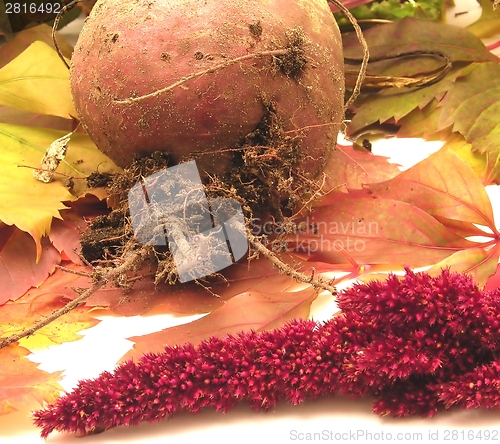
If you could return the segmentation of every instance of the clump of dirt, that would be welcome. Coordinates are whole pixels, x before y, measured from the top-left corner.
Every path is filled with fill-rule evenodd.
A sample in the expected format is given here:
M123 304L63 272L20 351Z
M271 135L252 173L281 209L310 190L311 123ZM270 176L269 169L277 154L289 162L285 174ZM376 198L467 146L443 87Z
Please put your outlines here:
M275 56L274 63L279 70L288 77L296 80L300 78L307 63L307 60L304 49L307 40L303 32L300 28L293 28L287 31L286 36L288 43L286 46L287 51L284 55Z

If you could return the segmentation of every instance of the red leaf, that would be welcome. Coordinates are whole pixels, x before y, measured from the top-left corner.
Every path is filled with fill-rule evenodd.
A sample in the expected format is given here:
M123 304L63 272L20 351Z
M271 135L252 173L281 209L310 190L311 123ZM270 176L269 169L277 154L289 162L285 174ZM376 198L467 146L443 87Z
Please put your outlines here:
M298 227L303 227L294 234L287 237L290 249L307 256L310 260L331 263L345 262L345 252L358 264L380 264L387 263L407 265L414 267L429 265L443 259L453 253L462 249L478 245L459 236L421 209L407 203L387 198L367 197L359 197L359 193L331 193L328 197L328 205L317 208L313 214L297 220Z
M15 300L21 296L29 289L37 286L41 284L55 268L55 264L60 263L60 256L56 249L51 245L47 238L42 238L42 254L38 264L36 261L36 245L31 236L27 233L20 230L14 226L4 225L0 227L0 281L2 284L2 288L0 292L0 306L9 300Z
M54 219L52 223L51 230L49 236L55 248L61 253L63 260L70 260L76 264L82 264L78 254L81 249L80 241L81 233L86 229L87 225L83 217L78 216L74 211L63 211L60 212L64 219Z

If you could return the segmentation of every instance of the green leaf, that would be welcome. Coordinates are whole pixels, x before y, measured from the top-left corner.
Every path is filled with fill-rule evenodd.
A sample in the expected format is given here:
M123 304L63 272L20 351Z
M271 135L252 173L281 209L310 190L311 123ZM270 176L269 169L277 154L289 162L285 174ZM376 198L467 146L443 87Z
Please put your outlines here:
M364 36L368 44L371 58L418 50L431 51L439 51L445 54L454 62L470 62L497 61L496 57L488 51L480 39L464 29L451 25L409 18L399 21L374 27L364 32ZM345 57L361 58L362 50L355 33L349 33L343 37Z
M353 136L377 131L377 124L391 124L398 126L397 137L420 137L430 140L455 140L457 132L464 138L475 155L467 154L465 145L460 142L460 156L468 162L480 176L485 184L499 182L500 134L500 65L497 58L474 36L465 30L447 25L420 21L417 28L414 20L405 20L392 25L385 25L373 28L367 33L371 55L377 57L383 50L390 54L407 50L418 51L440 51L453 61L453 67L440 82L418 89L393 89L362 96L353 107L354 115L347 129L348 135ZM410 76L422 70L427 71L433 67L428 58L422 57L416 60L387 61L374 65L385 75L401 75ZM355 52L353 43L348 43L349 51ZM403 21L407 26L401 30Z
M0 69L0 104L40 114L46 114L68 118L77 115L73 105L69 83L69 72L53 49L45 43L36 41L11 62Z
M410 90L404 89L383 91L377 94L372 94L364 97L355 103L354 108L355 113L347 129L348 135L353 136L362 132L368 126L376 122L384 123L389 121L397 123L411 112L417 109L423 109L434 100L440 100L452 86L457 77L464 75L464 67L456 67L441 81L425 88L421 88L416 90ZM426 128L426 124L422 129Z

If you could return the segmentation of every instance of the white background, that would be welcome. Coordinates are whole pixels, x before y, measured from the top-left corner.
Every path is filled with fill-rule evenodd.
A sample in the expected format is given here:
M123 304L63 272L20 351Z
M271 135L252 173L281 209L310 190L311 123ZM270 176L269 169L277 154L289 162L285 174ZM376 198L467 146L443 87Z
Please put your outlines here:
M380 417L371 413L371 399L354 400L340 397L324 398L296 406L281 404L269 413L253 413L245 403L240 405L226 415L207 409L197 414L181 413L175 415L169 420L153 424L145 423L135 427L120 427L101 434L87 437L82 442L70 435L54 432L48 439L47 443L82 443L88 444L121 443L192 443L202 441L224 443L235 442L256 442L273 443L304 442L306 437L297 433L344 433L343 441L352 441L354 436L360 442L406 442L429 441L437 437L440 442L447 437L454 442L471 442L467 437L467 430L496 430L500 442L500 412L480 410L443 412L432 418L413 418L399 419ZM167 316L155 316L144 318L106 318L97 326L83 332L82 340L48 348L31 356L32 361L41 363L40 368L49 372L64 370L62 385L65 390L71 390L79 379L97 377L102 370L112 370L117 360L131 348L132 343L123 338L149 333L194 319L193 317L181 319ZM0 444L35 444L43 442L39 435L39 430L31 424L30 411L41 407L35 403L30 408L0 417ZM409 167L440 147L441 143L426 143L420 140L394 139L375 144L374 153L388 156L396 163ZM480 15L479 5L473 0L459 2L459 6L449 11L450 21L456 22L453 16L455 11L471 11L457 19L460 24L468 24ZM327 296L322 296L313 305L313 319L321 320L330 316L334 308ZM495 209L495 220L500 221L500 195L498 187L487 187ZM65 32L75 35L78 31L78 23ZM322 435L324 442L328 436Z

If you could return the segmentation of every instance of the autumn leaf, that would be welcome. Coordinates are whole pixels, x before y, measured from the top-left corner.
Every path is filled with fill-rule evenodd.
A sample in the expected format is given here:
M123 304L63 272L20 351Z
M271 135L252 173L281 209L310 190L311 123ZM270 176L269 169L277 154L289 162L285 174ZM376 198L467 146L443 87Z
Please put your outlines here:
M456 133L447 139L442 149L448 149L454 152L470 166L478 177L479 177L484 185L493 184L491 183L500 184L500 150L496 151L497 152L490 150L482 154L472 151L472 144L468 143L460 134Z
M73 130L75 124L73 120L65 119L60 117L48 115L31 113L27 111L4 106L0 106L0 123L7 123L11 124L31 127L48 128L61 130L67 133Z
M56 293L43 285L39 288L33 289L15 302L10 302L0 307L0 338L5 338L12 335L20 333L53 312L65 306L69 299ZM38 330L33 334L19 341L20 345L32 350L44 349L48 346L81 339L79 331L93 327L100 322L89 314L89 307L82 306L74 309L69 313L58 318L46 326Z
M81 249L80 239L82 234L87 228L87 224L83 217L79 216L73 210L63 210L61 213L63 219L54 219L50 231L49 238L54 246L61 255L61 260L69 260L76 264L81 264L82 262L79 256Z
M397 165L390 163L386 157L375 155L365 150L361 151L352 146L337 144L337 147L324 170L328 173L326 181L326 190L336 189L344 191L348 189L362 188L364 184L384 181L393 177L399 173Z
M335 192L325 196L312 214L297 220L297 231L285 237L286 247L305 260L336 263L346 256L359 265L385 264L415 267L439 264L435 267L449 267L457 271L471 272L484 284L491 273L498 257L498 241L500 237L495 225L491 203L482 183L471 168L453 152L443 149L386 182L368 184L361 190L351 190L347 193ZM489 237L491 241L480 244L466 239L473 236ZM493 234L481 230L475 224L489 228ZM366 271L370 273L374 272L369 267Z
M471 274L479 286L484 286L488 280L495 272L499 259L500 247L498 243L493 248L489 249L481 247L471 248L454 253L450 256L432 266L430 269L426 270L430 275L435 276L439 275L444 268L447 268L454 272L458 272Z
M316 291L310 287L304 290L296 292L275 292L271 293L245 292L234 297L219 308L198 320L179 326L173 327L151 334L128 338L135 342L134 348L123 357L122 361L133 358L138 358L145 353L163 352L166 344L170 346L179 345L189 342L195 344L214 336L219 337L229 334L236 334L242 331L254 330L259 331L275 328L294 318L308 318L310 305L317 296Z
M162 283L154 285L154 277L155 267L153 263L146 263L133 275L129 277L131 286L125 293L121 287L109 285L96 291L86 302L87 307L109 308L110 313L125 316L148 315L169 313L183 316L211 312L223 306L228 301L239 294L247 292L266 293L271 288L278 293L298 291L309 285L300 283L276 268L267 258L260 258L236 263L225 269L223 275L204 280L173 285ZM78 296L71 288L88 288L92 282L91 277L78 276L58 269L41 285L40 290L51 294L73 299ZM340 272L357 274L352 266L346 267L345 258L338 264L301 263L291 255L283 255L281 259L306 275ZM88 267L64 262L65 267L75 272L82 273L92 272Z
M446 225L446 219L479 224L486 226L495 231L495 227L491 203L482 183L469 166L450 150L440 150L406 171L402 172L397 176L389 181L369 185L366 189L381 197L390 198L409 203L424 210L429 214L437 218Z
M27 232L32 236L37 245L37 259L41 253L41 237L49 233L51 224L53 218L61 218L59 211L68 208L63 202L73 201L76 197L65 188L64 181L60 178L48 184L36 180L32 174L32 169L39 166L44 153L48 146L55 140L63 136L64 132L40 128L34 128L5 124L0 124L0 143L2 147L0 169L0 194L3 198L0 204L0 220L9 225L14 225ZM75 193L79 195L87 190L84 178L99 167L100 172L114 171L118 169L111 160L99 151L85 134L74 134L70 140L68 156L61 164L57 171L75 177Z
M0 67L7 64L13 60L36 41L40 41L53 48L54 48L52 37L52 27L46 24L40 24L40 25L28 28L20 32L16 33L12 39L6 43L0 46ZM63 55L68 59L70 58L73 51L73 48L60 33L56 33L58 45ZM57 63L62 64L60 60Z
M359 264L382 264L386 263L406 265L417 267L429 265L443 259L456 251L471 247L474 243L461 237L421 209L410 204L393 199L374 196L360 196L355 193L331 193L328 205L317 207L313 215L300 218L296 222L304 228L286 237L288 247L305 260L333 263L338 263L346 253Z
M500 288L500 264L497 264L496 267L495 271L489 278L484 288L487 291L494 291L498 288Z
M50 403L55 401L59 396L59 392L63 390L57 382L60 378L61 372L49 373L38 369L38 364L32 362L26 358L30 354L29 350L16 344L0 349L0 361L2 364L2 370L0 373L0 416L11 412L17 410L20 405L29 403L33 400Z
M55 265L60 262L61 256L45 237L39 244L43 253L37 263L37 253L35 244L29 235L13 226L0 225L0 281L2 284L0 291L0 306L4 304L9 300L16 300L32 287L38 286L44 282L50 274L54 271Z
M363 32L364 37L368 43L371 58L420 50L425 51L439 51L445 54L454 62L476 62L497 61L496 57L487 50L481 40L466 30L456 26L410 18L406 18L399 21L373 27ZM355 33L350 33L343 36L345 58L360 58L362 51ZM400 59L384 62L389 67L399 66L397 75L409 75L416 61L427 65L432 62L426 58L418 58L402 63Z
M12 61L0 69L0 104L36 113L53 115L65 118L77 117L72 101L69 83L69 71L59 58L54 49L40 41L36 41Z
M497 57L490 53L477 38L464 29L427 22L404 20L395 24L379 26L368 31L366 35L372 56L380 55L383 51L392 54L409 50L420 51L440 51L452 60L453 66L449 73L438 83L419 89L395 89L383 91L377 94L365 95L353 106L354 115L348 129L350 135L363 134L373 131L373 124L394 123L399 128L397 135L401 137L422 137L428 139L454 140L455 134L459 133L470 145L472 152L484 155L482 160L484 175L490 183L499 181L497 162L500 151L500 123L497 118L500 111L500 65ZM421 57L408 61L401 60L380 62L378 69L384 74L399 75L410 75L433 66L430 57ZM462 157L474 161L470 164L478 169L478 159L466 154L462 145ZM348 38L347 53L358 51L352 40Z

